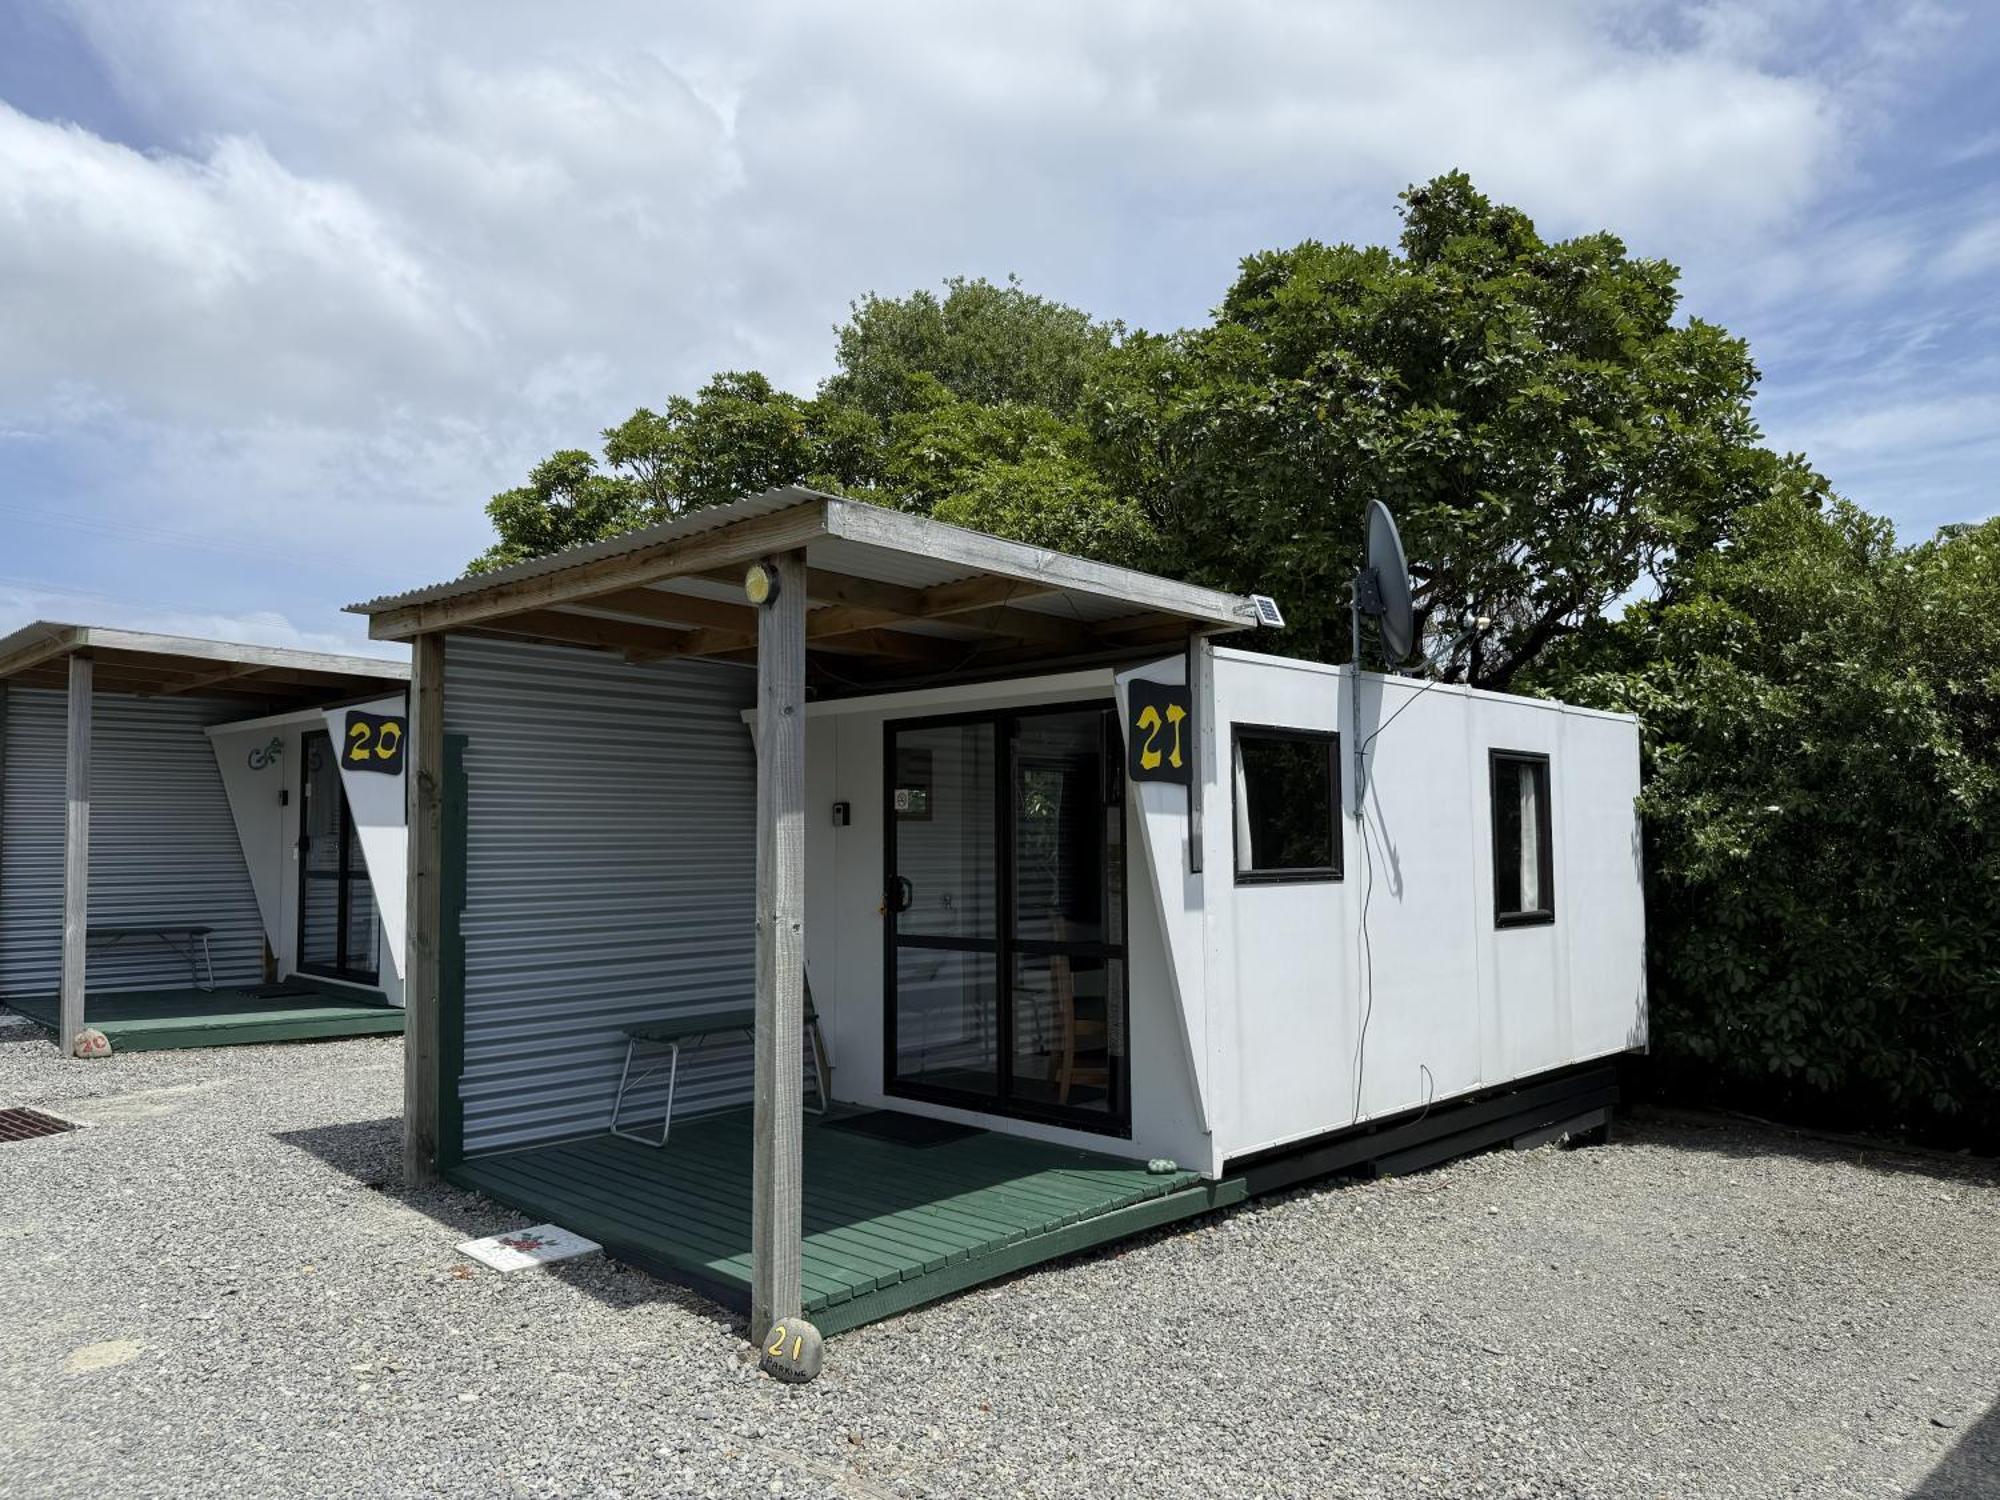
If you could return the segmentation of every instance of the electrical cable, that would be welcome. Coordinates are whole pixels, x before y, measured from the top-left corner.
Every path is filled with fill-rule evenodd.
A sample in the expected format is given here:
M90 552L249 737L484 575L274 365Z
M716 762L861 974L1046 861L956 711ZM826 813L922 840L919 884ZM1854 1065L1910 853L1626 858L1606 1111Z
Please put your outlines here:
M1368 915L1374 880L1373 864L1364 805L1360 810L1359 820L1364 868L1364 885L1360 916L1360 936L1365 968L1363 1011L1356 1046L1352 1086L1353 1109L1350 1125L1358 1124L1362 1106L1362 1085L1364 1077L1366 1039L1372 1016L1374 989L1372 942L1368 928Z

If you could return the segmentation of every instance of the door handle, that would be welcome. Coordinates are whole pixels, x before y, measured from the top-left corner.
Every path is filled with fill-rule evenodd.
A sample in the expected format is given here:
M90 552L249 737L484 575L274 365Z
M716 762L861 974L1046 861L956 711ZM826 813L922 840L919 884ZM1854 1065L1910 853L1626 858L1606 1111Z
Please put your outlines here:
M914 886L907 877L899 875L893 877L889 894L889 910L893 915L908 911L914 902Z

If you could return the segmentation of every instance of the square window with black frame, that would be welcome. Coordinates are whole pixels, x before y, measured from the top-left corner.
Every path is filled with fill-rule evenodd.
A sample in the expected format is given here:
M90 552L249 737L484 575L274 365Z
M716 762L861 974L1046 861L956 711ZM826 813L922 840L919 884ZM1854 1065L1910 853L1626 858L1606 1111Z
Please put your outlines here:
M1236 880L1241 884L1339 880L1342 874L1338 735L1329 732L1233 725L1233 764Z
M1492 798L1495 914L1497 927L1554 922L1554 908L1549 763L1544 755L1496 750L1490 754Z

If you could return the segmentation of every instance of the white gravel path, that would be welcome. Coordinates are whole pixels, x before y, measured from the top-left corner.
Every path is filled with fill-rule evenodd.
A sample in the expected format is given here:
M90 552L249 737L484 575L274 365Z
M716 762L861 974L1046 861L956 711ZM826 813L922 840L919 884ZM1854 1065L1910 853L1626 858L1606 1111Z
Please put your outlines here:
M82 1132L0 1148L0 1491L22 1497L523 1495L1178 1496L1888 1497L2000 1497L2000 1177L1990 1167L1855 1152L1771 1131L1653 1117L1605 1149L1490 1155L1409 1179L1304 1190L1021 1278L833 1340L820 1382L787 1389L748 1369L736 1331L703 1300L598 1260L502 1278L460 1260L454 1243L521 1223L519 1216L455 1192L404 1201L395 1192L399 1043L372 1041L133 1055L74 1065L0 1018L0 1105L38 1104L90 1123Z

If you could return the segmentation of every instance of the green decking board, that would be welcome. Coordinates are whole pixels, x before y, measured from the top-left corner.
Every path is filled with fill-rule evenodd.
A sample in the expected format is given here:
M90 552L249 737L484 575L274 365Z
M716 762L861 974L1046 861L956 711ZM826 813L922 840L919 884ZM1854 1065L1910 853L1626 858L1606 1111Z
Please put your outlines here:
M226 988L211 992L193 988L89 994L85 1004L85 1024L105 1032L114 1052L337 1038L402 1033L404 1012L368 990L344 992L306 982L296 986L300 993L280 996L261 996ZM55 996L9 997L6 1007L51 1030L59 1024L59 1001Z
M803 1312L826 1333L838 1332L1040 1263L1242 1199L1242 1182L1207 1183L1191 1172L1151 1174L1142 1163L992 1132L915 1147L807 1120L804 1132ZM676 1123L665 1149L605 1135L467 1159L447 1171L453 1182L597 1240L621 1260L698 1289L739 1312L747 1311L750 1279L751 1125L747 1109Z

